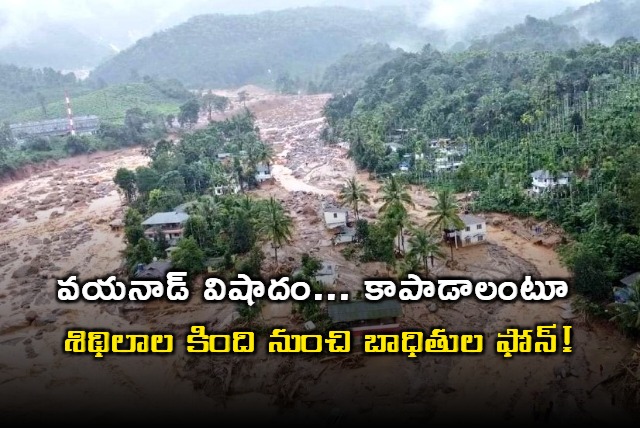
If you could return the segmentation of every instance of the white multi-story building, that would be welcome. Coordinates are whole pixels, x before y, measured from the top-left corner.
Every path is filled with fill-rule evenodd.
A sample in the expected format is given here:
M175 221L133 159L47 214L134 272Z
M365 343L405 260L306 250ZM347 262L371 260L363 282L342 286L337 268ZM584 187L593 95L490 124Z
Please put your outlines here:
M561 172L555 175L551 174L549 170L538 170L530 174L532 178L532 192L536 194L540 194L547 190L555 187L559 185L566 185L569 183L570 173L568 172Z
M458 216L464 224L464 228L456 230L447 231L447 239L455 240L455 246L465 246L485 241L487 232L486 220L482 218L468 214L462 214Z

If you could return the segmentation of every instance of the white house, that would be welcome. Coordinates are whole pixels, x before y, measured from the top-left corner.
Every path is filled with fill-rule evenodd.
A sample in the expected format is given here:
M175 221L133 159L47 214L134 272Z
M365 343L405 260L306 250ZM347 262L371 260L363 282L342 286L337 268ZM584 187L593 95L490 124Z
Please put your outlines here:
M475 216L467 214L462 214L458 216L463 221L465 228L447 233L448 238L455 238L456 246L464 246L485 241L487 232L486 221L485 219Z
M256 172L255 177L256 181L260 183L264 181L268 180L272 178L271 172L269 166L261 164L256 166Z
M530 174L532 178L532 192L536 194L540 194L547 190L555 187L559 185L566 185L569 183L570 173L568 172L561 172L555 175L551 174L549 170L538 170Z
M332 207L326 207L323 209L324 219L327 228L331 229L336 228L341 226L346 227L348 222L348 211L347 209Z
M215 186L214 189L214 194L218 196L224 195L227 194L232 194L230 193L236 194L240 192L240 186L235 183L233 184L222 186Z
M331 262L323 261L322 260L320 269L315 273L314 279L316 280L325 286L331 286L335 285L338 275L338 268L336 264ZM301 269L297 269L292 272L292 276L295 276L301 273Z

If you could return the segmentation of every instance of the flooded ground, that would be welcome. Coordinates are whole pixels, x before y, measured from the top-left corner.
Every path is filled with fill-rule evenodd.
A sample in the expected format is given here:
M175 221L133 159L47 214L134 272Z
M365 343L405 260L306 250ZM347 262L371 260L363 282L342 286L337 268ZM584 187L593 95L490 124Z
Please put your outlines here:
M325 359L269 355L261 348L256 355L245 358L186 356L181 340L172 356L93 357L62 355L62 339L68 328L107 328L123 331L171 331L181 339L191 324L201 323L212 331L225 328L234 320L234 305L203 303L199 288L187 304L154 303L127 310L113 306L84 303L61 304L55 300L54 277L76 271L86 278L111 273L121 266L122 234L110 230L109 222L122 216L122 204L112 179L119 166L134 168L149 161L136 148L63 161L56 167L0 188L0 402L25 416L39 409L63 408L69 399L88 397L117 403L124 411L142 406L188 409L224 409L241 415L251 404L254 414L273 421L303 419L314 413L321 420L332 418L377 420L384 415L397 414L451 423L453 414L464 420L470 413L530 423L536 415L558 423L570 420L599 421L630 416L620 402L606 388L591 389L613 372L634 346L608 326L591 325L574 313L568 300L551 303L483 303L471 300L448 304L418 303L404 306L403 327L485 332L488 341L484 355L407 358L403 356L364 357L360 355ZM273 145L278 156L273 169L274 181L251 193L257 198L273 196L282 201L295 221L294 241L279 252L280 265L293 268L305 251L337 266L337 289L357 292L366 277L388 274L384 264L349 261L331 243L332 234L325 228L321 214L322 203L335 202L336 193L347 178L357 176L375 197L379 184L358 173L343 148L325 145L319 137L324 125L321 112L328 95L282 96L249 86L246 106L256 114L262 138ZM486 214L489 226L487 244L455 249L456 270L449 269L443 261L436 261L433 271L438 276L461 276L481 280L519 279L524 275L558 278L568 277L553 248L559 237L553 230L541 237L531 235L527 223L504 215ZM573 353L548 356L519 356L506 361L494 352L492 338L505 327L568 322L574 326ZM266 324L301 329L288 304L267 304L261 317ZM423 226L432 200L429 190L414 188L412 194L416 207L409 212L413 222ZM364 218L375 220L381 202L374 202L360 211ZM228 115L245 107L236 102ZM274 260L268 257L266 269L274 268ZM273 252L267 244L263 250L271 256Z

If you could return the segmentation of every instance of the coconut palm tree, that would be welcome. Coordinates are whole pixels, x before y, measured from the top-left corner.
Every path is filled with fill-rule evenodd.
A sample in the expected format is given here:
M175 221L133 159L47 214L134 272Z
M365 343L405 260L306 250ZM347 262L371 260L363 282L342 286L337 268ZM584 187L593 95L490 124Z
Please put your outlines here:
M404 253L404 229L408 221L408 213L404 206L399 204L393 204L383 213L382 223L386 229L393 232L398 239L398 246Z
M415 206L409 193L406 188L406 186L399 182L397 178L393 175L388 179L386 180L384 184L380 189L381 194L383 195L376 199L384 201L383 205L380 207L379 212L385 212L390 206L397 205L414 207Z
M265 164L270 172L270 167L273 161L275 154L272 146L267 144L261 141L258 145L256 153L256 160L257 162Z
M425 275L429 276L429 269L428 262L430 257L444 258L445 256L438 243L437 238L434 234L429 231L419 228L412 228L411 231L412 236L409 240L410 248L408 255L416 258L422 261L424 267Z
M359 203L369 204L368 189L357 181L355 177L348 179L338 195L338 199L343 206L347 205L351 206L354 212L357 221L359 218Z
M408 274L417 272L420 268L420 261L418 257L414 255L408 254L406 258L400 263L399 269L399 273L398 277L402 279L407 278Z
M457 213L459 207L450 189L444 189L440 191L433 197L436 201L436 204L432 211L427 215L434 218L432 220L429 224L431 230L439 230L443 232L445 230L459 230L464 228L464 224ZM451 242L451 260L453 260L453 245Z
M291 240L293 221L284 211L284 210L278 201L272 196L265 205L265 208L263 214L263 225L262 232L271 242L274 249L276 265L278 263L277 254L278 249Z

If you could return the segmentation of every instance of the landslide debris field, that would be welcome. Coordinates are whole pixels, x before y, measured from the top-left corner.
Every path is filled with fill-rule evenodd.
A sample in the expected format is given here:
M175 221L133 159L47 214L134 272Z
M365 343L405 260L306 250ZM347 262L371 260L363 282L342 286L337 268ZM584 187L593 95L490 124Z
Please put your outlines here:
M78 271L83 278L107 275L121 267L122 233L110 231L109 222L122 218L124 208L112 179L118 167L134 168L149 161L136 148L66 160L47 170L0 187L0 399L4 407L29 415L87 396L132 410L154 403L155 408L180 403L180 409L221 409L242 414L249 402L254 413L270 420L288 420L317 411L319 418L377 418L392 411L447 423L463 402L469 411L500 417L538 417L563 422L569 415L582 414L585 421L605 420L613 415L628 416L621 399L616 400L613 391L597 384L615 372L634 346L610 327L593 325L572 311L570 299L549 303L480 303L471 299L447 304L424 302L404 305L401 327L485 332L485 353L473 356L364 356L360 354L326 358L266 354L262 337L256 355L246 357L187 355L182 340L190 325L203 323L211 331L224 330L234 321L234 306L227 303L203 303L199 288L187 304L156 302L136 306L83 303L61 304L55 300L55 277ZM356 174L374 195L380 185L355 169L344 148L324 145L319 137L324 125L322 109L329 95L297 96L277 95L249 86L246 106L256 114L263 139L273 145L278 156L272 171L276 180L251 193L258 198L274 196L283 202L296 223L293 243L279 251L280 268L293 268L304 251L337 265L337 289L357 292L366 277L387 275L385 264L347 261L331 241L321 216L322 203L335 201L337 191L346 179ZM527 222L502 215L487 214L489 229L487 244L457 249L455 271L437 260L433 271L440 276L461 276L481 280L521 279L524 275L559 278L568 276L552 247L561 239L551 228L541 237L532 238ZM99 361L89 355L73 356L62 354L62 342L68 328L108 328L117 331L165 331L177 335L176 352L169 356L107 356ZM532 327L538 323L573 323L573 353L547 356L517 356L507 361L493 351L495 334L510 326ZM265 304L262 316L265 324L301 330L300 320L291 316L291 304ZM410 213L413 222L423 225L432 202L428 190L413 188L415 207ZM361 216L374 221L380 202L362 209ZM273 258L266 259L265 270L274 269ZM264 253L273 254L265 244Z

